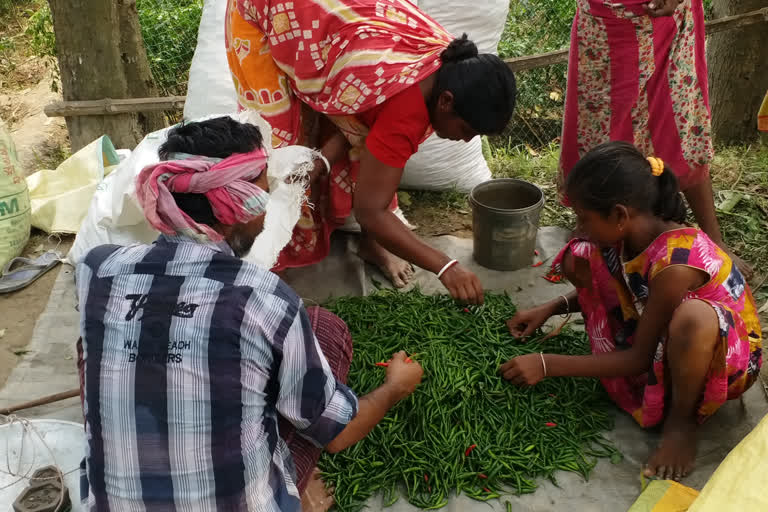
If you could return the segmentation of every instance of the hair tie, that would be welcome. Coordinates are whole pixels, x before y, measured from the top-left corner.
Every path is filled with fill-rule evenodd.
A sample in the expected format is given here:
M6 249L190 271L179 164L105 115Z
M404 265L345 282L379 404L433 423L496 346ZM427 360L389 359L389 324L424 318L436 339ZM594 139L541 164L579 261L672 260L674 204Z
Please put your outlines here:
M657 177L661 175L664 171L664 163L662 159L656 157L650 156L652 157L647 157L647 161L648 161L651 167L651 173Z

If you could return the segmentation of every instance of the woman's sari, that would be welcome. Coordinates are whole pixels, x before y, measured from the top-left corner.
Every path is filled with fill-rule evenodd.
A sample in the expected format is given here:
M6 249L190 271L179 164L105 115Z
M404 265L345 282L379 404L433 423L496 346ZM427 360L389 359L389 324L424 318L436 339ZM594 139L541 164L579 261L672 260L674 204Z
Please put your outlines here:
M559 181L562 186L568 173L579 159L597 145L613 140L622 140L632 143L648 156L656 156L664 160L675 173L683 189L695 185L708 177L710 163L713 157L706 62L703 6L701 0L683 0L673 16L652 18L647 15L643 7L647 0L621 0L615 3L604 0L578 0L577 14L572 29Z
M273 126L272 143L274 147L310 143L310 111L326 114L347 138L352 147L348 158L335 164L321 193L320 205L315 208L305 205L291 242L283 251L276 269L314 264L329 253L331 232L342 225L351 212L353 192L359 167L359 155L369 129L355 115L372 109L433 73L440 67L440 55L453 38L442 27L407 0L300 0L288 1L266 0L229 0L226 27L227 54L241 108L257 110ZM391 207L397 207L394 196Z

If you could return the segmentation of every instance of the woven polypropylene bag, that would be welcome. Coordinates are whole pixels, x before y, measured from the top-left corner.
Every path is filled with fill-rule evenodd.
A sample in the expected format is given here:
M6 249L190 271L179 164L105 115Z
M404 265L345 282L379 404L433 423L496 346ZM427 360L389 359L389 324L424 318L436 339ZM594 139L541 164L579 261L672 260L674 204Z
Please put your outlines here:
M29 195L26 182L20 170L14 144L6 127L0 122L0 268L4 267L7 262L21 253L29 239L31 216Z

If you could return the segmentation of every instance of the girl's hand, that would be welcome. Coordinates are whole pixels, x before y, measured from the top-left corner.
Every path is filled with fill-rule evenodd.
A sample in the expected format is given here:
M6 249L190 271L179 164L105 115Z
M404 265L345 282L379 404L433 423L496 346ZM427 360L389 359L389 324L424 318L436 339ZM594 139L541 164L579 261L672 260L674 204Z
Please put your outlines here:
M482 285L476 275L463 267L457 263L450 267L442 276L440 280L447 289L453 298L464 303L475 304L482 304L484 300L484 294Z
M672 16L677 8L683 0L651 0L649 3L644 5L645 10L652 17Z
M532 386L538 383L545 377L544 372L544 368L541 354L535 353L516 357L501 365L499 371L505 379L519 386Z
M510 334L517 338L524 338L529 336L543 325L554 313L554 307L551 302L531 309L517 312L511 319L507 320L507 324Z

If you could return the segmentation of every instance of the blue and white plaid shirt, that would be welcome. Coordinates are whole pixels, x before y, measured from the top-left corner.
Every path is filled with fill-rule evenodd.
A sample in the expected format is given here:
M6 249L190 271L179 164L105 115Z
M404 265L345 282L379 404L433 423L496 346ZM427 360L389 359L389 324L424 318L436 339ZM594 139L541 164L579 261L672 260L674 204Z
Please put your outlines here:
M89 510L212 511L301 511L295 470L288 447L278 434L278 414L286 418L305 437L322 447L336 437L357 413L358 401L353 392L335 379L315 337L300 298L274 274L235 257L227 244L199 244L183 237L162 237L154 244L128 247L104 246L93 249L76 269L85 362L85 410L88 445L83 498Z

